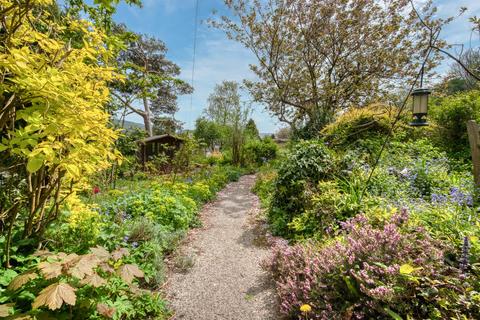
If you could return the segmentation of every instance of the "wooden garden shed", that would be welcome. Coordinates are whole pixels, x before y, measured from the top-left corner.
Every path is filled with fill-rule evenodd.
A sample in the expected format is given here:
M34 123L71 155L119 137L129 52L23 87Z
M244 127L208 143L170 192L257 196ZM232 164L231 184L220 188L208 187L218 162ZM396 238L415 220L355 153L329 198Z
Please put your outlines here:
M168 134L159 135L150 137L137 141L138 146L137 157L139 162L144 165L155 156L164 154L171 158L172 158L177 150L181 147L184 142L184 139L173 135Z

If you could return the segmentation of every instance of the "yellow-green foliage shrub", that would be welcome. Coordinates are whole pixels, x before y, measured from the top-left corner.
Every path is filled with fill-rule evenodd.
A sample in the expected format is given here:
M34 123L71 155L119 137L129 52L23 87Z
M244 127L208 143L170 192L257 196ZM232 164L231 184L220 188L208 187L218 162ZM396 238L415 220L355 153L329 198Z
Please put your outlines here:
M97 243L103 225L101 217L94 205L88 205L83 202L74 194L66 199L66 203L63 208L61 219L48 229L47 234L47 238L55 244L55 247L69 248L74 252L83 252L90 247Z
M398 108L381 104L373 104L363 108L352 108L340 115L335 121L324 128L321 133L326 141L333 145L348 145L353 143L360 139L368 137L387 135L390 131L392 125L399 112ZM407 125L410 120L407 112L403 112L397 125L396 132L409 131L413 130Z
M262 206L267 207L270 203L274 188L275 180L277 177L277 171L272 169L258 173L254 186L252 190L255 194L257 194L260 199Z
M337 212L344 196L339 189L337 183L334 181L320 181L316 189L308 199L308 204L306 210L302 213L294 217L288 225L291 233L295 235L296 238L307 238L325 234L326 230L331 226L336 217Z

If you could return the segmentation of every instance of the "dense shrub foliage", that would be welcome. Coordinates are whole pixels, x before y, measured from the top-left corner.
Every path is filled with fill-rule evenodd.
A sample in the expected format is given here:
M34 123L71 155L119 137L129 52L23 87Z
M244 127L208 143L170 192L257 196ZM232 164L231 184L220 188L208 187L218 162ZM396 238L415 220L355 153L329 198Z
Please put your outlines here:
M280 165L273 192L270 214L270 220L275 231L279 234L288 235L288 225L296 215L302 212L306 207L308 190L313 187L320 181L330 176L334 168L334 159L331 151L329 151L322 141L302 141L295 145L294 150L286 156L286 158Z
M271 168L258 175L254 191L262 198L273 234L282 236L292 242L274 238L274 254L264 265L273 274L281 302L281 312L292 319L474 319L480 318L479 299L479 217L475 202L475 192L470 166L464 165L453 148L439 142L442 132L462 123L471 116L453 111L457 107L453 101L471 100L475 93L470 93L463 96L448 98L441 103L453 103L445 109L438 108L430 128L413 130L404 126L407 119L403 119L371 176L377 153L385 140L392 117L382 109L350 110L322 131L327 142L318 141L300 142L291 146L285 158L280 159L276 170ZM465 137L451 139L460 145L459 140L466 144ZM437 125L434 119L443 119Z
M397 116L399 112L398 108L377 104L362 108L352 108L340 115L336 121L326 126L322 131L325 140L336 146L343 146L355 144L359 140L367 137L371 138L376 136L388 134L391 128L391 124ZM407 115L402 115L400 123L403 130L409 130L406 125L407 121Z
M11 259L16 268L0 270L0 304L6 305L7 314L42 316L53 315L57 317L72 315L78 319L98 319L104 316L119 319L166 319L169 315L166 305L159 294L149 291L160 287L165 279L164 257L174 250L189 228L200 224L197 214L202 204L213 199L216 193L229 182L237 180L244 170L224 165L199 170L193 175L174 175L154 178L119 181L119 187L106 192L97 189L93 195L69 198L68 204L63 207L61 219L57 221L47 230L48 248L55 250L62 249L60 253L41 251L34 255L24 255L22 247L13 246ZM0 245L6 240L3 234L0 238Z
M263 139L257 139L251 140L247 142L244 148L244 162L259 165L276 158L278 151L278 147L276 143L270 137L266 137Z
M480 120L480 91L475 90L465 93L460 93L450 96L435 99L431 106L431 117L440 127L439 133L442 137L441 143L445 145L449 151L456 153L466 159L469 159L468 138L466 128L466 124L468 120Z

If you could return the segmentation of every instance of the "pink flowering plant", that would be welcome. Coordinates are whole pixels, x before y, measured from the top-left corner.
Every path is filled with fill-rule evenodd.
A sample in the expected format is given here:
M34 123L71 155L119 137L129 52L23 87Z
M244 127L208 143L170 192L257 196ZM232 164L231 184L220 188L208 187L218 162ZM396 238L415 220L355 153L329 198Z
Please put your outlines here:
M290 245L284 240L275 240L273 256L263 266L273 274L281 302L281 311L290 318L313 319L440 319L476 319L480 318L478 274L476 266L469 266L469 271L465 272L456 266L451 266L446 262L444 253L449 249L447 245L430 237L424 229L408 222L409 215L405 209L383 221L374 221L363 215L358 215L342 224L342 230L339 235L321 245L313 243ZM299 308L306 303L313 309L307 314L303 313Z

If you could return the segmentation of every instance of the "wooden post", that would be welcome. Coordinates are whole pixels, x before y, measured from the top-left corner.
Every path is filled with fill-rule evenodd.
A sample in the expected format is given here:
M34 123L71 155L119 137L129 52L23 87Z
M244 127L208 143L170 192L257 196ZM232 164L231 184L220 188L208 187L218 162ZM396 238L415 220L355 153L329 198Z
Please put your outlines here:
M473 168L474 179L476 187L477 195L480 188L480 128L478 124L473 120L469 120L467 123L467 128L471 151L472 156Z

